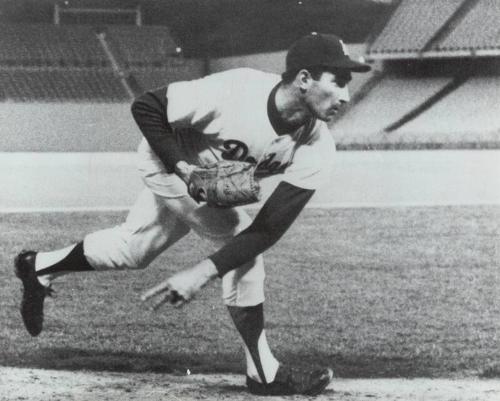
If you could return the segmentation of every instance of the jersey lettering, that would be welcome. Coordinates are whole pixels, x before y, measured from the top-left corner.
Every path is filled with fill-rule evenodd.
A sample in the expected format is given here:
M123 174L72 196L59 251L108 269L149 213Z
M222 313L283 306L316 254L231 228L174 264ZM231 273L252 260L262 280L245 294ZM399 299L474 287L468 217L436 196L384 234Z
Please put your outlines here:
M290 163L283 163L283 164L279 161L274 161L275 156L276 158L276 153L271 153L265 156L267 157L259 163L256 170L260 173L276 174L281 173L288 167Z
M244 143L240 141L236 140L226 140L223 144L224 150L221 155L224 160L233 160L246 161L247 156L248 152L248 146Z
M249 148L245 143L238 140L231 139L224 141L223 146L224 150L222 152L221 157L225 160L232 160L245 161L253 164L257 164L256 158L248 155ZM266 174L264 175L282 173L291 164L290 162L284 163L276 159L276 153L269 153L257 166L256 170L258 174Z

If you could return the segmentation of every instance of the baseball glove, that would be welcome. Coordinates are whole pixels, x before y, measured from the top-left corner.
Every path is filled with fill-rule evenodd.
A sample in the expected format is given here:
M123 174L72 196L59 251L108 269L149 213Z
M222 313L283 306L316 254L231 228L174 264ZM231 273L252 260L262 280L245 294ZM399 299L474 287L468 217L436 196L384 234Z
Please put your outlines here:
M247 162L239 161L220 161L206 167L198 167L194 169L190 176L188 184L188 191L191 197L198 202L202 201L206 201L208 206L223 208L244 205L256 202L260 200L260 187L254 176L255 165Z

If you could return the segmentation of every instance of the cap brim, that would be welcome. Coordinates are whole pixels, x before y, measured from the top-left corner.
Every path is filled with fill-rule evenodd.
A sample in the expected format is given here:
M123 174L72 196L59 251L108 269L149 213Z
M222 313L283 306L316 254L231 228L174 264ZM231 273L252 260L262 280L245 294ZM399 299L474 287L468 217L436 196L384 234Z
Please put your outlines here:
M338 69L345 69L354 72L367 72L371 70L371 66L367 64L358 62L346 57L344 60L340 60L335 62L335 65L331 65L331 67Z

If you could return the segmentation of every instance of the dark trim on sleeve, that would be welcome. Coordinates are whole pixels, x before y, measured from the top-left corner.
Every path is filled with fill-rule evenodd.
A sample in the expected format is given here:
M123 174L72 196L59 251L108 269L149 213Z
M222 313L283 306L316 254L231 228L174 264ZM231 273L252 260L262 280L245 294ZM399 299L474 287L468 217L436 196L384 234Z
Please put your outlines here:
M167 100L166 93L167 87L163 87L153 91L147 92L140 96L132 103L131 110L133 116L142 133L149 144L165 166L168 173L174 172L176 163L184 158L182 152L177 143L174 132L168 120L167 113Z
M277 187L260 210L251 225L233 238L224 246L209 257L215 265L221 278L228 272L250 261L273 245L279 240L292 224L313 195L315 191L300 188L283 181Z

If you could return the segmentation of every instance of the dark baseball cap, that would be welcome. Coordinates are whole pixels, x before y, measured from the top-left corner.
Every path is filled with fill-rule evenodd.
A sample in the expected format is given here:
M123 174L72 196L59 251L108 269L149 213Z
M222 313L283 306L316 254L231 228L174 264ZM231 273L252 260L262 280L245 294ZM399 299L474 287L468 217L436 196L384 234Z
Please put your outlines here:
M297 71L303 68L318 66L330 67L333 69L347 70L355 72L367 72L372 68L367 64L351 59L348 54L347 48L340 38L332 34L324 34L313 32L295 41L289 49L286 58L286 67L287 71Z

